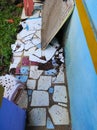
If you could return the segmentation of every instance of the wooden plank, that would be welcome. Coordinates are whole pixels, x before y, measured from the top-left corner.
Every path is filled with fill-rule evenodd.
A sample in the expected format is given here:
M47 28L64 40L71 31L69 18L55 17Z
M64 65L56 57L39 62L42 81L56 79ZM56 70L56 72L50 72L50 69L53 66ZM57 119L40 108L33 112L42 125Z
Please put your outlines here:
M72 0L66 0L68 1L64 0L45 0L43 11L42 16L42 32L41 30L42 34L41 32L42 42L42 49L45 49L47 46L57 33L66 21L72 12L74 7L74 1Z

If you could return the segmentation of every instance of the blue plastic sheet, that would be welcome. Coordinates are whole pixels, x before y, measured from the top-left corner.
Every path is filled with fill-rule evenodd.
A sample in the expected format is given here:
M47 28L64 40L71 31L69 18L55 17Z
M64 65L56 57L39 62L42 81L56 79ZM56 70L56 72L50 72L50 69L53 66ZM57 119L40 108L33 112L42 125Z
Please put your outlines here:
M2 105L0 108L0 130L24 130L25 128L26 113L25 110L22 109L17 106L12 102L8 101L7 99L3 98Z

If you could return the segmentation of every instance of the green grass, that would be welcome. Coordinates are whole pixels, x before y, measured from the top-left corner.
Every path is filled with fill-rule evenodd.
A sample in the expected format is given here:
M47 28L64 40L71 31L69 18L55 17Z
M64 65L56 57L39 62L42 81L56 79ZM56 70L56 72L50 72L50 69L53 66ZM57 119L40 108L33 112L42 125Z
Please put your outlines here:
M17 25L18 26L20 21L20 17L22 9L17 7L16 6L6 2L5 0L0 0L0 70L1 68L0 73L1 76L2 67L6 69L4 70L7 70L8 72L9 67L12 54L11 45L12 44L14 44L16 39L17 31L16 33L17 29ZM8 23L7 20L9 19L13 19L14 21L14 23Z

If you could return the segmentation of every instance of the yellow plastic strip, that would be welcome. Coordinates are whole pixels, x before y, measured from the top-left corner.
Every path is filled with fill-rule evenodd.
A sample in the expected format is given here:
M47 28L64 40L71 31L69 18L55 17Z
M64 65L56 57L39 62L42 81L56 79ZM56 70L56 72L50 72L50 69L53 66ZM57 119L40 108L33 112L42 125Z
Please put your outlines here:
M76 0L76 4L78 11L80 19L84 32L88 46L88 48L89 48L92 59L95 69L95 70L97 74L97 44L94 34L93 30L91 26L90 21L87 14L83 4L82 1L83 0Z

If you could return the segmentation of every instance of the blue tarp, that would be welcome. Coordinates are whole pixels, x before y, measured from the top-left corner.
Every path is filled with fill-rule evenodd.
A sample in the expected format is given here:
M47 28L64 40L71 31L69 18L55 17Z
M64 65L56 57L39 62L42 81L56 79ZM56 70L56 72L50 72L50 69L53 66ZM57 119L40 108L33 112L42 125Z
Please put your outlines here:
M12 102L8 101L7 99L3 98L2 105L0 108L0 130L24 130L25 128L26 113L26 111L22 109L17 106Z

